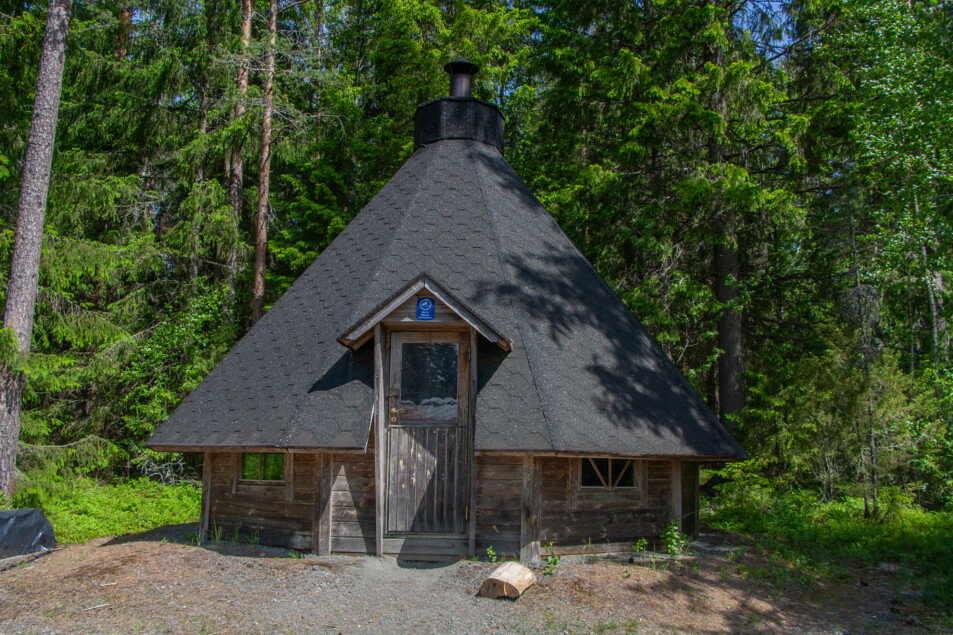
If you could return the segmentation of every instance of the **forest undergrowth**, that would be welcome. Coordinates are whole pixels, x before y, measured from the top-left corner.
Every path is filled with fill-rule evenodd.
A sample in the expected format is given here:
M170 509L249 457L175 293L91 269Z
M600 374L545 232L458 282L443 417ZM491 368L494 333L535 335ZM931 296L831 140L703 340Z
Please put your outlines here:
M198 520L200 512L201 489L195 483L187 482L164 484L144 478L134 478L112 483L101 482L93 478L79 477L52 491L41 506L53 526L58 545L84 542L99 537L143 532L163 525L194 522Z
M702 522L718 530L740 533L752 541L754 548L771 559L772 566L755 573L780 589L794 583L810 585L819 581L854 582L859 569L873 567L897 574L898 592L910 602L937 611L953 626L953 514L948 511L927 511L913 504L911 498L892 488L882 492L878 515L865 517L863 500L857 496L825 501L819 493L811 490L774 487L755 474L746 474L742 466L731 468L735 478L720 487L718 496L702 498Z

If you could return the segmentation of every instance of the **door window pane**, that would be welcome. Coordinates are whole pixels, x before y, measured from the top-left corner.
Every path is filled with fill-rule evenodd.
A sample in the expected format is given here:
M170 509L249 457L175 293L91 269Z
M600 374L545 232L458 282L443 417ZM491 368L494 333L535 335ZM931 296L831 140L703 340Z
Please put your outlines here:
M407 411L401 417L402 422L438 422L456 421L458 411L457 388L458 366L458 343L403 343L401 350L401 408Z

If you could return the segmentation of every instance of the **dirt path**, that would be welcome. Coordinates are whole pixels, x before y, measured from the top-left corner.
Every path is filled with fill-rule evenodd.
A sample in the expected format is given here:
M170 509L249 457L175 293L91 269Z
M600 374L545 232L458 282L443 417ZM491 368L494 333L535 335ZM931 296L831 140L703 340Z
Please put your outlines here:
M168 527L138 536L97 540L69 547L0 572L0 633L275 633L342 633L643 632L819 632L926 632L902 604L887 571L861 571L861 580L835 585L778 584L777 577L785 575L739 546L700 546L697 556L676 563L660 557L633 564L624 560L562 561L552 575L540 575L540 582L515 603L474 597L482 580L495 565L482 562L460 562L438 566L414 565L389 558L355 557L289 557L286 551L249 545L192 546L182 540L195 526Z

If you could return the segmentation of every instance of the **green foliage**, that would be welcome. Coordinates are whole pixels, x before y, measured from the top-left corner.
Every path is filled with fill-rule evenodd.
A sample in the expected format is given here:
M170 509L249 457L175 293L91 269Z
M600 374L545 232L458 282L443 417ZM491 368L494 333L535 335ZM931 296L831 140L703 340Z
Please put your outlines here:
M7 364L15 368L21 368L21 356L19 348L19 341L12 327L0 328L0 363Z
M640 538L631 546L632 552L638 554L643 552L647 549L648 542L646 538Z
M494 563L498 562L498 555L492 546L486 546L486 555L489 562Z
M245 541L249 546L253 548L259 545L260 534L261 530L259 526L255 526L244 532L243 537Z
M116 484L103 484L91 478L74 480L70 487L58 492L56 496L45 501L42 507L53 525L57 540L61 545L81 542L97 537L142 532L166 524L194 522L199 517L201 493L193 484L162 485L146 479L135 479Z
M221 544L223 532L221 527L214 523L213 524L209 531L211 540L213 541L216 546Z
M21 444L18 454L17 468L23 475L18 479L14 490L13 503L15 507L43 507L48 501L70 496L77 483L82 481L85 476L106 471L123 453L113 443L98 437L88 436L71 443L60 445L35 445Z
M867 486L847 476L853 474L875 475L881 484L897 486L917 497L918 502L929 507L944 506L949 495L949 485L935 468L943 460L944 446L936 440L945 438L947 428L933 386L922 377L913 377L901 371L897 353L888 350L866 368L860 353L860 333L848 330L838 330L820 334L821 352L803 356L794 363L780 362L780 371L793 373L790 384L766 386L756 383L749 421L763 420L763 433L768 431L776 453L761 455L759 466L791 486L806 485L817 488L828 501L846 495L862 495ZM870 461L870 437L876 441L876 467ZM783 413L783 420L772 421L776 413Z
M131 439L141 442L204 377L224 355L234 340L234 326L221 320L228 291L223 287L210 288L198 283L190 297L183 298L180 306L169 307L169 318L161 321L146 340L130 353L118 378L125 394L122 404L127 413L124 418L125 427Z
M800 139L808 123L804 117L781 108L786 97L783 73L759 59L756 43L727 3L671 2L634 5L605 0L580 9L574 3L552 2L541 12L539 111L532 120L538 126L518 133L535 138L517 146L510 158L564 228L699 389L709 380L720 352L714 346L721 309L712 288L712 250L715 244L736 244L745 261L739 310L750 303L747 291L762 282L773 242L795 240L804 227L804 207L786 186L784 174L801 164ZM781 20L780 15L766 15L765 20Z
M672 521L664 528L660 534L660 538L665 549L671 558L676 558L685 553L689 548L689 542L688 537L681 533L677 522Z
M560 562L561 558L553 549L553 545L552 541L548 541L545 546L546 550L546 554L543 556L544 570L544 575L552 575Z
M912 499L896 488L888 488L881 492L881 515L876 518L865 518L863 500L853 497L826 503L815 493L804 490L777 490L751 466L733 468L731 481L721 487L721 493L717 498L706 500L703 509L703 520L720 529L750 533L757 546L788 570L787 575L841 579L852 564L875 566L883 562L901 565L904 582L922 590L925 604L949 612L953 611L952 593L953 552L948 548L953 536L953 514L946 512L927 512L911 505Z

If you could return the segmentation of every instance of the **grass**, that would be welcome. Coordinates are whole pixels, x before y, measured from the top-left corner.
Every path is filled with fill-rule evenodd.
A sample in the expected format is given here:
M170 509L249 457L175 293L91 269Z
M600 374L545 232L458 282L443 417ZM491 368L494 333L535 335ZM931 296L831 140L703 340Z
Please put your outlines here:
M193 522L199 518L201 494L200 490L189 484L164 485L145 479L135 479L113 484L104 484L92 479L80 478L69 490L62 490L43 503L43 509L53 526L58 543L67 544L82 542L98 537L145 531L166 524Z
M782 587L793 580L802 582L811 578L846 579L851 566L876 566L882 562L897 565L903 584L921 591L924 605L949 616L953 614L953 513L925 511L912 506L888 502L880 518L864 518L862 501L854 499L823 503L812 491L796 490L782 493L750 484L743 490L730 488L714 500L706 500L703 509L703 521L715 528L749 534L757 549L768 557L771 565L767 570L750 572L754 577Z

